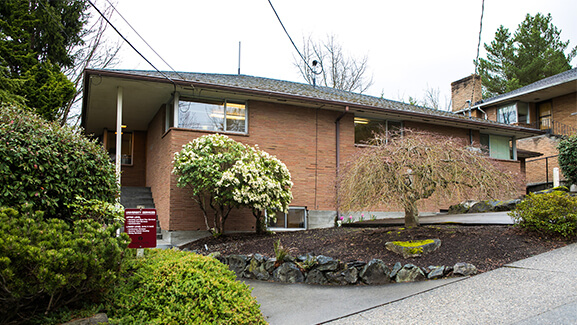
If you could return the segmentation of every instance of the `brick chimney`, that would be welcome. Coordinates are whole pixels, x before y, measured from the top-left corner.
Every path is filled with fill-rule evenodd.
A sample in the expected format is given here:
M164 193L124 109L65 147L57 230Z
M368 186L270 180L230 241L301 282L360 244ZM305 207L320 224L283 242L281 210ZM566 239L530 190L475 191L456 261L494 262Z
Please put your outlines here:
M452 111L458 111L463 109L468 108L467 100L472 100L471 105L481 100L482 98L482 94L481 79L479 75L472 75L451 83L452 101Z

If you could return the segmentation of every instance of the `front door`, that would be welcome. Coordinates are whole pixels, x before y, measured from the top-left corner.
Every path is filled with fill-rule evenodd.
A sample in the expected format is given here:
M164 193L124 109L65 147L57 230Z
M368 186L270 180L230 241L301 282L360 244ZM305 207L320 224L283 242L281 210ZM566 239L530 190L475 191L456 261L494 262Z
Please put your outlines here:
M538 104L539 124L539 128L542 130L550 130L552 127L552 103L549 101Z

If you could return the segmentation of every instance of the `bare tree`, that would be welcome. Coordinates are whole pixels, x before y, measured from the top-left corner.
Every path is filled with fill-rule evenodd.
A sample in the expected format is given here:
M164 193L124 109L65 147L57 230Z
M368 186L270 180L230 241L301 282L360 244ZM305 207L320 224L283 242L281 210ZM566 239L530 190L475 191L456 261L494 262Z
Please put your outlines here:
M328 35L326 41L313 41L311 37L307 39L303 39L304 47L303 45L302 57L295 57L294 62L304 80L310 84L319 84L337 89L362 93L366 91L373 83L373 78L367 76L368 60L368 56L357 58L346 55L343 50L342 46L336 39L335 35ZM318 63L311 66L314 60ZM311 68L317 70L312 72Z
M70 49L75 63L69 68L63 71L70 80L74 83L76 90L74 97L63 107L59 110L58 114L61 125L68 124L76 127L80 118L80 103L82 99L83 87L83 71L88 68L94 68L103 69L111 67L117 63L117 55L121 47L121 41L114 41L110 42L105 36L108 25L104 18L97 13L91 6L91 25L83 32L82 39L84 40L83 45ZM114 5L107 1L106 8L102 12L109 20L114 10Z
M376 137L372 147L363 148L362 154L356 156L343 170L338 186L338 199L340 211L360 211L385 205L398 204L405 210L405 226L419 226L417 202L422 199L456 200L511 197L517 193L518 185L513 175L501 170L499 166L479 149L469 147L460 139L427 132L404 129L401 134L382 134Z
M451 100L446 96L443 98L441 98L441 93L439 88L434 88L427 85L422 98L414 97L409 96L407 101L404 97L404 93L402 96L400 95L397 96L398 100L412 105L422 106L428 108L445 111L451 111Z

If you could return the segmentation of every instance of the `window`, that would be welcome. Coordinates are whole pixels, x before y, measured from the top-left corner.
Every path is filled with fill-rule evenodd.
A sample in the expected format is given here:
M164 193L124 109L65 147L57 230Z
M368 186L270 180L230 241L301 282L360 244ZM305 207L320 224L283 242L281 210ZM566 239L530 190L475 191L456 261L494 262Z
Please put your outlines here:
M362 117L354 117L355 133L355 144L367 144L373 139L376 134L386 133L399 131L402 127L402 122L391 121L375 119L368 118ZM385 139L386 142L389 139Z
M269 228L282 229L306 229L307 225L307 211L305 207L289 207L288 212L289 213L279 212L276 213L276 218L271 218L267 216L267 225Z
M490 157L497 159L501 159L510 160L515 159L513 144L513 138L505 136L492 135L486 134L480 134L480 142L483 150L488 153Z
M226 101L212 100L192 101L180 100L178 106L178 127L200 130L211 131L220 131L242 133L246 133L247 128L246 105L242 103L235 103Z
M501 123L510 124L514 124L518 123L523 124L529 124L529 108L528 103L522 102L515 102L502 107L498 108L497 113L497 121Z

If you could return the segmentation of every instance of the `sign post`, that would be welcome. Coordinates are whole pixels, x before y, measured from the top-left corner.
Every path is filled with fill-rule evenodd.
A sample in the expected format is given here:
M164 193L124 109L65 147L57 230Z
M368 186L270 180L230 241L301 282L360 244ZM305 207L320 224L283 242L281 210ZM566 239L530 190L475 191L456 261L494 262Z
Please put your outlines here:
M156 209L125 209L125 223L124 225L125 231L131 239L131 242L127 248L155 248L157 244L156 241L156 220L157 218Z

